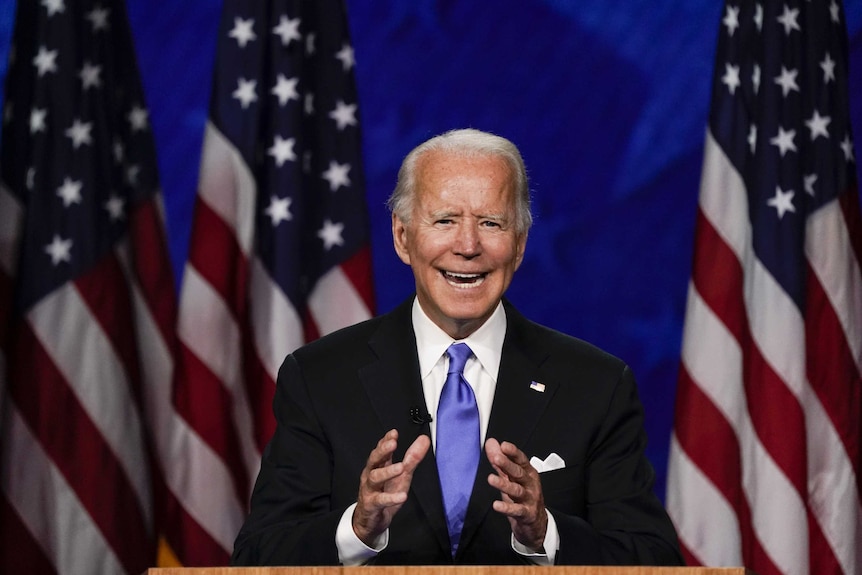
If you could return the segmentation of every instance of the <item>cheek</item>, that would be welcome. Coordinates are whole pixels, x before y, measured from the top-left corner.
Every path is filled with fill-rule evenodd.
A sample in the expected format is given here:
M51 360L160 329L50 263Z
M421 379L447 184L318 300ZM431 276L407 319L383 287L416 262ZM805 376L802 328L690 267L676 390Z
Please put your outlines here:
M420 262L427 265L436 261L447 254L449 251L448 247L449 243L443 235L428 234L424 234L420 237L414 238L413 248L411 255L415 264Z
M492 256L493 260L498 268L515 271L519 265L522 258L517 246L510 241L503 241L487 247L488 254Z

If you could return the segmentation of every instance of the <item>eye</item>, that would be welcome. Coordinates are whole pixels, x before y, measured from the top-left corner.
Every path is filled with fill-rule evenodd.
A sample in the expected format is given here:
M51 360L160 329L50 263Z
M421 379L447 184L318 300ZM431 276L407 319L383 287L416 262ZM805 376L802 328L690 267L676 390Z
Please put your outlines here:
M453 219L444 218L442 218L435 221L435 223L439 225L447 225L453 223Z
M483 227L496 228L500 228L501 226L500 222L499 222L492 220L486 220L480 223Z

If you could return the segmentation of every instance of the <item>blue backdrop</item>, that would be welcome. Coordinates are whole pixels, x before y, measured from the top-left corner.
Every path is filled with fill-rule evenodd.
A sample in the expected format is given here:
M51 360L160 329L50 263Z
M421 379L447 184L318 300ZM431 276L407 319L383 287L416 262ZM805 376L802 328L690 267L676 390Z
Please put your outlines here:
M719 0L348 0L348 10L356 57L378 312L388 311L412 291L412 275L391 250L389 217L384 205L403 155L421 140L450 128L470 126L505 135L521 148L531 177L536 221L528 242L526 257L508 295L532 319L592 342L625 359L634 369L647 414L649 455L659 475L657 490L663 496L673 405L715 45L723 8ZM165 194L172 256L178 281L188 240L221 2L217 0L127 0L159 155L160 175ZM862 0L848 0L845 5L851 52L851 94L862 94ZM0 47L4 73L15 0L0 0ZM854 134L862 135L862 96L852 97Z

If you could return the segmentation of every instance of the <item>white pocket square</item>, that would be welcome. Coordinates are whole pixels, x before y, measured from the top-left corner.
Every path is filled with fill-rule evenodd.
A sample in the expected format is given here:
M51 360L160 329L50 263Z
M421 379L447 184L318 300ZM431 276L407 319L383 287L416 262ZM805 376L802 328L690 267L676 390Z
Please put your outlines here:
M552 453L542 460L535 456L530 459L530 464L540 473L565 468L565 463L563 459L555 453Z

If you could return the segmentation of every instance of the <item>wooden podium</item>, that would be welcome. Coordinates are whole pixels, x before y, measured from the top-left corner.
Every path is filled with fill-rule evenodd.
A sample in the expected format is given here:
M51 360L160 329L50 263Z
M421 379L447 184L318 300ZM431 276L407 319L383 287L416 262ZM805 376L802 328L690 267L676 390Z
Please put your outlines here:
M549 575L549 570L553 571L552 575L757 575L753 572L741 567L726 568L706 567L655 567L633 566L556 566L552 567L542 566L382 566L336 567L221 567L185 568L152 568L146 571L144 575Z

